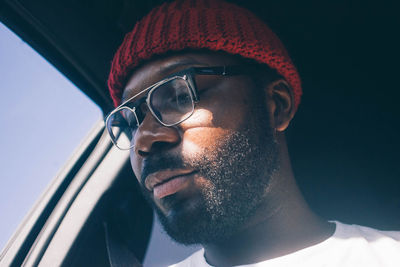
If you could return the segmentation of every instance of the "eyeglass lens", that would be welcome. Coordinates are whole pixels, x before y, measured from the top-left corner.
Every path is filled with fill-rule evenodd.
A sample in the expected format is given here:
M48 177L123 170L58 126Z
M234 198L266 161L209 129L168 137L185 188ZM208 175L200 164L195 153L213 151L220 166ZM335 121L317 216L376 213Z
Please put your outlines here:
M149 100L149 103L151 108L160 121L167 125L172 125L181 121L187 114L192 112L193 108L193 100L186 80L182 78L176 78L161 85L155 90L153 92Z

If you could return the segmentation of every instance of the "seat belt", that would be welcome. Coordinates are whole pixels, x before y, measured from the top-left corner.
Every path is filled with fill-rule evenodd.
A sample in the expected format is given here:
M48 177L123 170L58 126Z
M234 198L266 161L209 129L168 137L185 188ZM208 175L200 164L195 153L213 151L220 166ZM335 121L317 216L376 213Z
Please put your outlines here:
M111 267L144 267L139 261L133 252L131 251L115 238L115 235L111 234L107 222L103 222L104 229L105 233L105 238L109 262Z

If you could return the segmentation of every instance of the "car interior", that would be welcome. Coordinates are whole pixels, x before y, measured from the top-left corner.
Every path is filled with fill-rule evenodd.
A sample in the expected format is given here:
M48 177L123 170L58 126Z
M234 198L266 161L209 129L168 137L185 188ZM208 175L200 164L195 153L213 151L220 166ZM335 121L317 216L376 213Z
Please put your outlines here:
M295 176L306 199L315 212L326 219L364 225L384 230L400 230L400 222L399 105L398 22L395 5L390 1L325 1L305 0L260 1L229 0L251 10L267 23L285 44L300 74L304 93L300 107L286 134ZM152 210L142 196L129 162L129 152L118 150L111 142L104 127L104 121L100 121L70 159L21 224L0 255L0 266L141 266L146 256L150 254L154 218ZM131 30L136 22L162 0L57 0L0 0L0 20L51 63L102 109L104 117L114 108L107 88L107 79L113 55L127 32ZM157 248L151 255L159 261L158 266L165 266L162 254L175 255L173 251L184 248L167 245L162 249ZM182 260L182 254L176 251L176 262Z

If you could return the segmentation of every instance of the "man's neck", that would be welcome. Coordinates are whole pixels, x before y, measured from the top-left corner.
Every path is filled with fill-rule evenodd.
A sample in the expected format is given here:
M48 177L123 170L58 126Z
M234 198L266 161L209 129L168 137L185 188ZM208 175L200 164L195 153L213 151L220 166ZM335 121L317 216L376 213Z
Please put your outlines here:
M233 266L254 263L274 258L289 254L301 249L317 244L329 238L334 232L335 226L332 224L322 220L314 215L306 216L299 216L296 218L289 218L284 210L278 210L276 216L267 220L254 225L250 225L240 231L230 238L220 243L204 244L205 256L208 262L214 266Z
M291 168L286 148L281 151L281 169L278 174L271 179L271 183L266 194L265 200L248 222L232 236L226 240L219 242L204 244L206 260L213 266L233 266L254 263L274 258L292 253L296 251L319 243L330 237L335 232L335 225L327 222L315 215L309 208L302 196L296 184Z

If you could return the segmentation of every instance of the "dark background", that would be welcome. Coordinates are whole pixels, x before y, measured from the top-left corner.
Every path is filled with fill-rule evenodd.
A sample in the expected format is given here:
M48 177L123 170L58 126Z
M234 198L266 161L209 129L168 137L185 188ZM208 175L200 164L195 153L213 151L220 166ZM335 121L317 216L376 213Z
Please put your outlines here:
M399 26L396 6L387 1L279 1L275 1L270 4L264 3L265 18L287 46L298 68L303 81L303 98L298 112L289 131L289 147L296 177L309 203L320 214L328 218L389 229L400 228L400 205L399 124L399 71L398 42Z
M398 164L400 143L399 138L399 40L398 8L392 1L312 1L308 0L252 1L237 1L232 1L250 9L267 22L287 47L302 77L304 94L298 111L288 131L289 148L296 177L301 188L313 209L326 218L367 225L384 229L400 229L400 164ZM122 41L124 34L133 28L134 23L160 1L102 0L21 0L17 1L0 0L0 19L46 57L101 107L105 114L112 108L106 87L107 76L114 51Z

